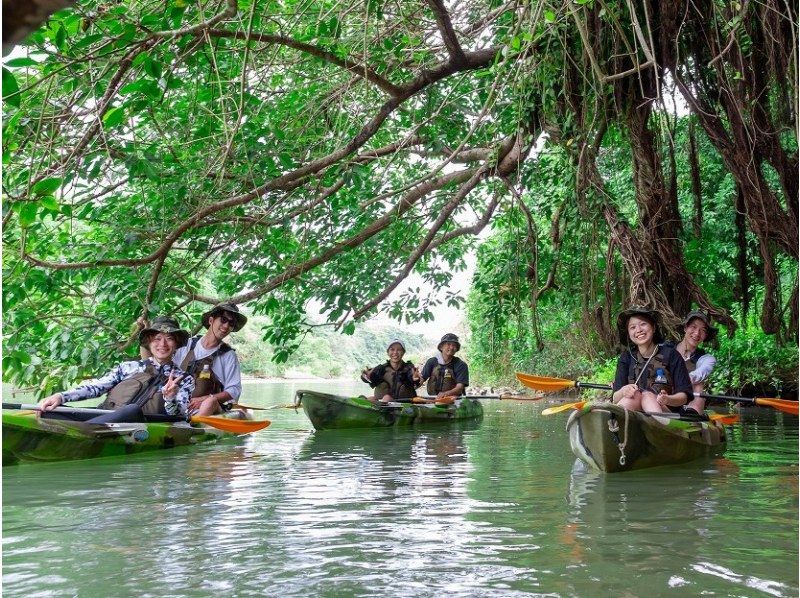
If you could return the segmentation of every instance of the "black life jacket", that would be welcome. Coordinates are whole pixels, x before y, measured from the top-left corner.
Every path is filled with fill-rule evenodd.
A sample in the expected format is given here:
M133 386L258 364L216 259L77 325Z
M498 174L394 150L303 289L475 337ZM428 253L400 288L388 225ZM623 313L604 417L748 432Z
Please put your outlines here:
M673 383L672 382L672 376L667 366L666 352L669 347L663 343L658 345L656 352L650 359L645 359L637 349L629 349L632 359L630 363L627 376L629 384L638 384L639 388L646 390L650 390L657 393L663 388L668 394L672 394ZM658 369L662 371L664 376L664 381L656 381Z
M197 336L190 339L188 350L182 362L179 367L190 375L195 379L195 388L192 395L193 398L221 392L223 388L222 384L212 370L212 364L215 358L229 351L234 351L234 349L223 341L215 352L201 359L196 359L194 350L201 337Z
M431 374L427 381L427 389L428 395L433 396L441 392L445 392L454 389L457 383L455 379L455 365L461 360L457 357L453 357L450 363L445 364L437 363L432 370Z
M370 377L370 383L375 389L374 397L379 399L388 393L395 400L413 398L416 394L416 385L413 379L414 364L410 362L402 362L399 368L395 370L391 366L389 361L376 367L372 371Z
M144 371L133 375L121 381L108 392L106 398L98 408L103 409L116 410L134 402L141 407L142 411L145 415L166 414L164 402L161 391L163 383L163 377L156 369L152 361L148 360L139 361L146 366Z

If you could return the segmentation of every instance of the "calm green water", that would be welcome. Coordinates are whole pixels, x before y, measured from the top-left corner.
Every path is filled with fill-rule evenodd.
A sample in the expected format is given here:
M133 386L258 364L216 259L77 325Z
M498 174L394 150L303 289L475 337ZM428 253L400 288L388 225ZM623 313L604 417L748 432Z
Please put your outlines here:
M239 442L137 457L3 468L3 595L8 596L524 596L685 596L798 596L798 419L765 408L745 411L724 455L680 466L607 476L584 471L575 465L563 428L567 415L541 416L542 404L485 401L486 415L481 423L464 426L313 433L303 413L281 408L258 413L274 421L269 429ZM242 402L265 406L289 403L297 384L249 384ZM364 387L303 384L299 387L346 392Z

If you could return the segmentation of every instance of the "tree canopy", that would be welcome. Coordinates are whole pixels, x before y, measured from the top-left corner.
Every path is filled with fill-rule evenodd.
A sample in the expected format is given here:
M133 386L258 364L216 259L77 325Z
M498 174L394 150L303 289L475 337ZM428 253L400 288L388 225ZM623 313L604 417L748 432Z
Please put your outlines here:
M400 320L430 319L433 302L463 303L447 286L487 224L523 221L531 292L525 305L535 316L537 299L573 277L558 248L583 220L597 223L594 234L607 238L607 268L620 264L619 286L596 296L597 328L608 337L612 313L622 302L654 303L674 322L694 302L732 329L736 321L697 282L685 259L677 188L681 170L692 176L697 223L709 206L695 152L685 156L676 146L675 97L691 112L693 144L707 145L733 180L725 208L742 214L735 231L752 236L737 249L763 266L760 297L742 287L758 305L764 330L780 334L797 330L797 280L782 281L781 264L797 267L797 8L792 3L612 1L308 1L234 0L143 2L89 0L52 14L3 68L3 246L6 377L49 387L93 370L136 339L136 319L166 312L193 318L210 304L229 299L269 319L263 334L285 358L307 326L306 306L318 303L329 322L348 330L381 307ZM543 146L563 152L558 174L574 185L550 198L529 195ZM611 154L629 163L628 189L612 188L602 166ZM435 289L432 294L391 294L414 271ZM548 264L538 263L539 213L551 221Z

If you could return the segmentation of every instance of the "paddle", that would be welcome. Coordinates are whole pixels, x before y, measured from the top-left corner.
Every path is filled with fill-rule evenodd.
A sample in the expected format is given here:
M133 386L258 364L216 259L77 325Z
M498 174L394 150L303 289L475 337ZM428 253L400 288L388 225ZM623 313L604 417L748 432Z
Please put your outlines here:
M267 427L272 423L268 420L239 420L210 416L192 416L189 420L193 423L200 423L228 432L236 434L245 434L254 432ZM106 410L86 408L62 407L56 407L53 411L65 413L100 415L106 413L112 413L112 410ZM2 409L42 411L37 404L19 404L2 402ZM171 416L149 416L145 418L155 421L177 422L184 420Z
M538 395L534 396L528 395L522 395L504 394L502 395L464 395L454 398L459 399L478 399L501 400L536 401L544 399L545 395ZM419 403L423 401L428 402L433 402L437 399L434 397L425 397L417 396L412 399L412 402Z
M568 403L548 408L542 411L542 415L549 415L565 411L569 409L582 409L587 402L584 401L580 402ZM738 422L739 416L735 414L709 414L709 420L718 422L724 425L731 425ZM649 412L645 415L660 417L664 417L678 419L683 419L687 421L703 421L698 417L692 417L688 418L682 415L684 414L666 412L660 413Z
M572 388L591 388L607 390L611 390L611 385L588 383L565 379L537 376L518 372L515 376L526 386L547 392L555 392ZM771 407L783 412L794 415L799 415L798 402L789 400L764 397L753 398L724 395L714 395L703 393L695 393L695 396L709 400L730 401Z

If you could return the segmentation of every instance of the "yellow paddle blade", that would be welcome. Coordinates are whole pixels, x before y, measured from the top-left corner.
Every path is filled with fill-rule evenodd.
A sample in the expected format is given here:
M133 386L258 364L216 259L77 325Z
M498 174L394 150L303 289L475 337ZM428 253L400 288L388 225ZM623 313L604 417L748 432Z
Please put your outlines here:
M547 408L542 411L542 415L549 415L565 411L571 409L580 409L586 404L586 400L581 402L568 403Z
M783 399L767 398L756 398L754 400L757 405L768 406L772 407L786 413L794 415L798 415L798 402Z
M433 402L434 398L428 399L424 397L416 396L411 399L411 402L417 404L425 404Z
M209 416L192 416L190 420L193 423L201 423L228 432L236 434L245 434L255 432L269 426L272 422L268 420L259 420L255 421L249 420L240 420Z
M517 372L516 376L520 382L524 385L534 389L546 392L555 392L576 387L575 381L571 380L556 378L538 376Z

